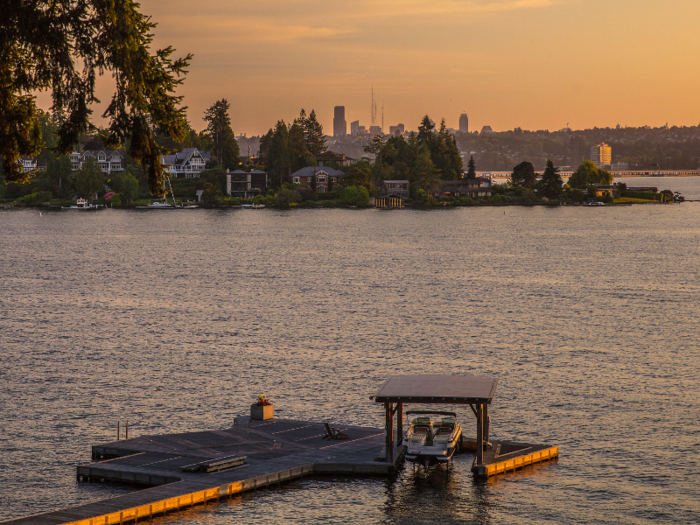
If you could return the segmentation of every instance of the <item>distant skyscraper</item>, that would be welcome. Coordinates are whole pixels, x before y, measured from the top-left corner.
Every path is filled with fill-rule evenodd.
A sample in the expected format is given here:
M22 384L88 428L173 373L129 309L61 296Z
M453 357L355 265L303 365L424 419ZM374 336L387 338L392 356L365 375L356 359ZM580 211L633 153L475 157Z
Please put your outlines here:
M469 132L468 117L466 113L464 113L460 116L459 123L459 131L462 132L467 133Z
M405 127L403 123L399 123L398 125L394 126L390 126L390 129L389 134L393 136L396 136L401 134L405 132Z
M603 168L611 165L612 157L611 151L611 147L604 143L591 147L591 160L595 163L598 168Z
M347 134L347 124L345 118L345 110L344 106L335 106L334 110L333 127L333 136L341 136Z
M572 135L570 139L570 162L571 168L575 170L581 163L584 159L584 152L582 139L580 135Z
M359 133L360 123L358 119L357 121L351 122L351 133L352 135L356 135Z

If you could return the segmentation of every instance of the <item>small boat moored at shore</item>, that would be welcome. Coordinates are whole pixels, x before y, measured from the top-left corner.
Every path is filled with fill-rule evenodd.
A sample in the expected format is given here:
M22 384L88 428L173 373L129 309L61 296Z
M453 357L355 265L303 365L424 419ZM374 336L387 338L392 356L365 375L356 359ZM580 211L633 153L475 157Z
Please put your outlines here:
M91 204L90 205L86 199L78 198L75 205L71 205L68 209L75 210L94 210L98 209L98 206Z
M461 427L457 421L455 412L449 412L425 410L421 411L407 411L405 416L409 419L413 416L410 425L405 434L403 442L405 449L405 459L410 462L421 464L429 466L441 463L447 463L458 449L462 431Z
M156 201L152 203L144 206L145 205L139 206L135 206L136 209L175 209L176 207L166 202Z

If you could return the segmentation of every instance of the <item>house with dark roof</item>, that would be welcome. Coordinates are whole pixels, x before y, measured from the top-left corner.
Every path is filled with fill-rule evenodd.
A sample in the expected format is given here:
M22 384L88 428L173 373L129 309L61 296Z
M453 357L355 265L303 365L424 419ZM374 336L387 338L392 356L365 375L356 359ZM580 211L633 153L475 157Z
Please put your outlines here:
M161 156L161 160L166 172L175 178L199 178L202 172L206 170L212 155L208 152L201 152L196 148L186 148L181 151L174 154Z
M308 189L313 189L314 178L315 176L315 191L318 193L325 193L333 191L336 187L338 183L345 173L343 171L334 169L329 167L324 167L308 166L295 172L290 175L291 182L304 185Z
M256 170L248 172L237 170L230 172L227 169L226 182L226 193L234 197L241 198L250 198L262 194L264 195L269 187L269 178L267 172Z
M453 197L468 196L474 198L490 196L492 192L491 178L483 177L477 177L473 179L463 178L455 180L444 180L438 179L441 187L433 194L437 197L442 196Z
M350 164L354 159L351 158L342 153L338 153L330 151L326 151L316 155L317 165L319 167L327 167L335 165L342 166L346 166Z
M121 150L108 149L103 150L87 150L81 153L74 150L70 155L71 163L71 168L74 172L80 170L85 162L90 158L95 158L102 172L109 175L113 172L121 172L125 170L126 164L125 154Z

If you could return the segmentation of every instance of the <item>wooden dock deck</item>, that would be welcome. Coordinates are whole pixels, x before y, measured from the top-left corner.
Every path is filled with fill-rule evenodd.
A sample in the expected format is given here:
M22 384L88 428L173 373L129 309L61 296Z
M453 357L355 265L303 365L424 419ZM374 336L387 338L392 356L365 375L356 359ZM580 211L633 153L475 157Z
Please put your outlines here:
M245 417L237 419L237 424L229 429L157 436L145 436L92 447L93 462L77 467L78 479L84 481L117 482L138 484L151 487L137 492L74 507L2 522L15 525L115 525L163 514L208 501L221 499L242 492L314 474L370 475L390 475L401 458L401 449L394 452L395 463L384 462L385 435L383 429L352 426L336 426L350 438L343 440L324 440L325 429L322 423L284 419L257 421ZM185 472L181 467L231 456L246 456L243 465L214 472Z

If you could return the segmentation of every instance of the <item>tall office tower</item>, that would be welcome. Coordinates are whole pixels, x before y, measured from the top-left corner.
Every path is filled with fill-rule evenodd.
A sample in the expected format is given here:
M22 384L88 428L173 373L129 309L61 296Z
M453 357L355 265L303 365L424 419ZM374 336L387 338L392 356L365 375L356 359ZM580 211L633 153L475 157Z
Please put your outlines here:
M610 167L612 159L611 147L604 143L591 147L591 159L596 165L599 168Z
M575 170L580 164L584 160L583 155L583 144L582 139L580 135L572 135L570 138L570 162L571 168Z
M352 135L356 135L359 134L359 130L360 126L359 120L356 121L352 122L351 123L351 133Z
M469 132L468 117L466 113L464 113L460 116L459 123L459 131L462 132L467 133Z
M344 106L335 106L334 110L333 127L333 136L341 136L347 134L347 124L345 118L345 110Z

